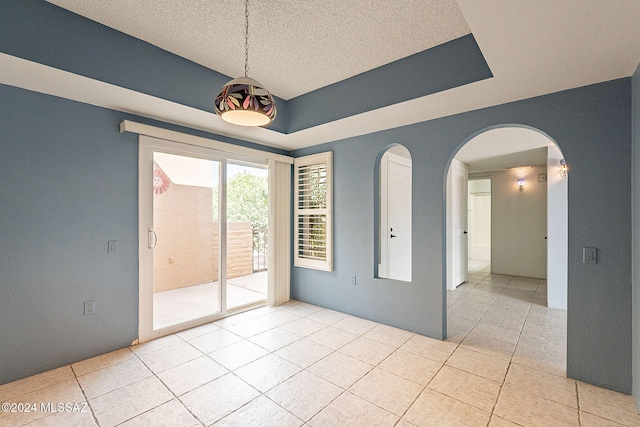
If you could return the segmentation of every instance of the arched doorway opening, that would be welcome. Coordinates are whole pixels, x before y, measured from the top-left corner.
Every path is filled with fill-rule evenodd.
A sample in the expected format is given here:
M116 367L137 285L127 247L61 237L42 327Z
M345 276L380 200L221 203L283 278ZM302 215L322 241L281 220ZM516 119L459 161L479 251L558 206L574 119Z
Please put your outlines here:
M505 125L481 130L463 142L452 156L446 175L445 213L446 248L447 338L479 352L494 353L534 368L561 375L566 374L567 247L568 243L567 220L567 173L563 155L554 141L541 131L520 125Z

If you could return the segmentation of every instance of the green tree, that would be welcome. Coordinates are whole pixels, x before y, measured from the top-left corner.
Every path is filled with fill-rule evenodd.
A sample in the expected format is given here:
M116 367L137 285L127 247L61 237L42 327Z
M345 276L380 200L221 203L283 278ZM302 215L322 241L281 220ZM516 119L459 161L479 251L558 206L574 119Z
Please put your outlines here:
M227 182L227 221L232 222L250 222L253 229L266 229L268 226L268 182L266 178L260 177L245 171L237 174ZM212 212L214 221L219 221L218 210L218 186L213 188L213 208Z
M235 222L246 221L251 222L253 229L266 229L268 226L268 180L245 171L235 175L228 183L227 188L227 217L228 221Z

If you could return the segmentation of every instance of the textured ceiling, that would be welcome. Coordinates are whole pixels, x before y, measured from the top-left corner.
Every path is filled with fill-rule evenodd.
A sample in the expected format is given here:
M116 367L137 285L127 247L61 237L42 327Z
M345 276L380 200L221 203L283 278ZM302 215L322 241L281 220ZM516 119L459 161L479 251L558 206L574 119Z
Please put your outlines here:
M0 83L30 90L269 146L292 150L386 130L597 83L631 76L640 62L640 0L535 0L494 0L487 2L472 0L399 0L395 2L352 0L303 1L285 0L252 0L250 74L279 96L289 98L397 59L471 32L492 73L492 78L396 103L288 134L264 128L247 128L230 125L211 112L115 85L0 52ZM243 1L237 0L50 0L90 18L231 76L243 75ZM493 146L483 153L499 154Z
M249 6L249 75L263 84L275 95L285 99L289 99L438 45L470 33L469 28L455 0L397 0L392 3L380 1L358 0L326 0L322 1L280 0L261 1L251 0ZM232 77L244 76L244 2L240 0L47 0L57 5Z
M538 132L529 129L516 127L508 127L489 130L474 137L458 151L455 158L467 164L470 172L484 172L523 166L532 166L547 165L547 147L553 143L550 139Z

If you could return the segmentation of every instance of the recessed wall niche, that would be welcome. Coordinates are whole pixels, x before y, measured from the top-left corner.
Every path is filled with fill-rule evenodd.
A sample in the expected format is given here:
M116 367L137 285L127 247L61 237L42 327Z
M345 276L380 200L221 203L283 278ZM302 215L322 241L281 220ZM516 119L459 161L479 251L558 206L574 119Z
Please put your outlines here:
M412 263L411 259L412 245L412 162L410 152L402 145L393 145L385 150L380 158L379 173L379 192L378 196L379 220L377 230L378 251L377 256L377 277L405 281L411 281Z

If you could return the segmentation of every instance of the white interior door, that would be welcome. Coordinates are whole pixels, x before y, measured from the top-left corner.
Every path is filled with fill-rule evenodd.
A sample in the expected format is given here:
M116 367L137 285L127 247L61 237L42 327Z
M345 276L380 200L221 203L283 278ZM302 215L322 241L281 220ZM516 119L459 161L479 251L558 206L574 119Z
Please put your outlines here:
M453 252L452 266L453 270L452 278L454 287L466 282L468 270L468 230L467 226L468 216L467 208L468 196L467 186L468 184L468 170L466 165L460 162L456 162L451 164L453 168L452 197L452 218L453 234L452 238Z
M387 165L387 184L388 190L387 223L388 229L386 233L388 252L388 278L406 281L411 281L411 235L412 231L411 214L411 193L412 189L411 180L412 169L410 160L391 153L385 154Z

